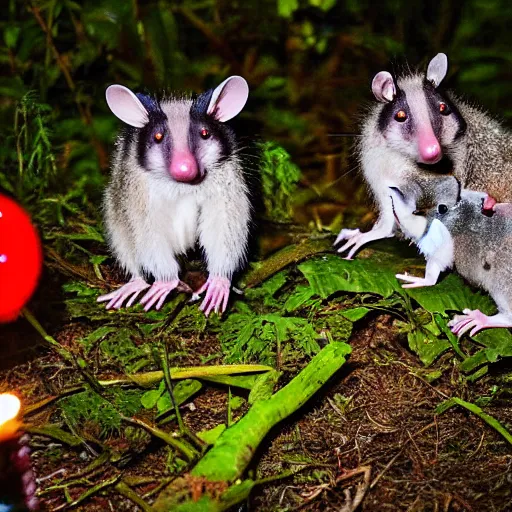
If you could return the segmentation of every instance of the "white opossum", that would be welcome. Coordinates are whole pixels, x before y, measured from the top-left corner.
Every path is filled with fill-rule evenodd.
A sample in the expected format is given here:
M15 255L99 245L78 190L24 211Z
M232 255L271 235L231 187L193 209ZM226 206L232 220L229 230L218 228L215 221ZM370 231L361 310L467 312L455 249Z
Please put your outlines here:
M251 209L247 187L234 131L223 123L239 114L248 99L248 85L242 77L232 76L215 88L200 95L195 99L173 95L158 99L133 92L120 85L111 85L106 92L107 103L114 114L128 125L118 137L113 158L111 179L105 193L104 214L108 241L115 257L132 279L119 289L98 298L100 302L107 301L107 308L120 308L126 300L130 307L143 290L149 289L140 301L148 311L155 303L158 310L170 292L183 285L179 278L180 267L177 258L199 243L203 250L209 274L207 282L196 293L207 292L200 308L207 315L213 310L223 312L227 306L233 273L245 262ZM149 275L156 281L151 285L145 281Z
M349 250L347 258L351 258L360 247L371 241L393 236L396 226L389 197L388 187L396 187L400 189L416 178L445 169L446 165L461 182L464 189L483 190L500 202L512 202L512 134L499 123L482 111L456 98L453 94L442 91L440 85L447 73L448 61L445 54L440 53L431 60L425 75L409 73L396 78L386 71L379 72L373 79L372 91L379 103L372 107L362 126L362 132L358 148L359 160L364 177L370 189L379 212L379 218L371 230L362 234L360 230L342 229L335 243L347 241L337 252ZM447 157L441 162L443 154Z

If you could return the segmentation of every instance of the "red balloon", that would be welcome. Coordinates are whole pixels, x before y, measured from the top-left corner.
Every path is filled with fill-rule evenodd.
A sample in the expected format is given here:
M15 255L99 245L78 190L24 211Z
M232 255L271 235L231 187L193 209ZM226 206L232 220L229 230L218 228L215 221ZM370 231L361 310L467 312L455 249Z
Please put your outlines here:
M27 213L14 201L0 194L0 322L9 322L15 320L23 307L29 300L35 289L42 270L42 250L39 237Z

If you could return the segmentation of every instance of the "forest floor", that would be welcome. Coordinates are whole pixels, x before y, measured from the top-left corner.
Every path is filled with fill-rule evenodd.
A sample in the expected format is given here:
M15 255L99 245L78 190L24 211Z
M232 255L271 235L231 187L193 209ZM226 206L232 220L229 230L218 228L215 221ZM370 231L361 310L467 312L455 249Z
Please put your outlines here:
M415 331L407 331L404 320L415 318L425 327L425 311L382 289L388 258L413 268L422 262L403 258L404 243L384 243L362 252L356 262L346 262L333 255L327 264L353 265L355 286L375 288L376 293L360 293L325 291L330 300L314 295L320 294L307 268L292 262L303 258L287 254L276 268L274 259L255 268L246 280L260 281L234 301L224 318L203 319L195 304L186 304L182 295L168 302L161 313L145 314L139 306L130 310L108 313L94 301L99 290L93 274L79 281L81 267L68 265L68 276L49 270L32 305L35 316L54 339L76 359L86 360L89 372L102 381L159 369L160 349L165 346L173 368L251 362L273 366L281 372L278 389L308 363L310 356L331 341L347 341L353 349L348 361L306 405L271 430L257 450L246 474L264 482L256 487L242 508L265 511L305 510L512 511L512 451L508 442L495 429L463 408L453 407L441 414L436 408L452 396L476 403L503 425L512 425L510 371L505 362L492 364L472 379L452 350L443 345L428 367L419 360L431 357L413 344ZM164 399L164 384L153 383L148 389L121 386L96 392L90 384L83 388L84 375L72 361L40 344L40 336L24 318L2 330L3 342L20 364L4 359L0 391L15 390L25 398L27 431L31 432L32 455L42 510L147 510L163 488L192 467L175 449L122 418L134 416L167 432L176 432L178 427ZM181 381L198 386L184 396L181 412L185 426L194 433L215 432L215 427L232 424L249 410L249 389L200 380ZM114 287L120 276L102 265L103 277ZM469 340L457 347L469 358L475 351L475 343ZM281 346L274 344L281 320L287 334ZM199 271L187 274L191 284L205 278ZM241 332L247 324L254 325L249 338ZM191 496L200 494L191 481ZM356 265L371 264L375 274L367 269ZM20 340L31 350L23 352ZM425 345L437 342L426 337ZM242 335L247 345L239 346ZM420 295L419 303L429 305Z

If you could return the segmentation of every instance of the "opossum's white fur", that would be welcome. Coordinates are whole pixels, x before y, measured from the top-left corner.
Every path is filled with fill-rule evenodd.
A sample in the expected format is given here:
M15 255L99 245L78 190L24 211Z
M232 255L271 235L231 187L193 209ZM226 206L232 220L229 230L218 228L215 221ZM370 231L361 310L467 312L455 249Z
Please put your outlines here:
M233 274L243 263L246 257L250 208L247 188L243 178L240 160L235 153L218 164L220 147L211 140L197 151L202 152L198 159L207 170L205 178L201 183L193 185L174 181L169 177L168 162L164 161L163 152L156 150L146 155L150 171L139 166L134 143L127 155L121 150L125 141L120 137L117 142L117 150L114 157L111 182L106 191L104 205L106 226L109 244L122 267L133 278L142 277L142 272L152 274L156 280L168 281L178 279L179 267L177 256L194 247L197 241L203 249L210 275L231 278ZM188 133L191 100L161 102L162 109L173 122L172 130L177 142L179 135Z
M424 255L427 260L434 260L437 264L441 272L453 266L454 260L454 245L452 236L446 227L438 219L434 219L431 224L427 232L418 242L418 250Z

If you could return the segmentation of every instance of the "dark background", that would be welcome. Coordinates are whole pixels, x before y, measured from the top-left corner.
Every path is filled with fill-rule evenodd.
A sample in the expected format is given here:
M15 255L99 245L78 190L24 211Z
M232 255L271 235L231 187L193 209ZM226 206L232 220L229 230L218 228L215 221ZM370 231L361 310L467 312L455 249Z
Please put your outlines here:
M439 50L448 54L450 65L448 85L501 118L511 119L512 107L508 86L512 77L511 52L512 3L485 0L429 2L386 0L380 2L323 0L231 1L202 0L189 2L118 0L73 1L69 0L29 1L3 0L0 13L3 46L0 51L0 109L1 115L0 186L25 203L42 226L65 225L68 215L78 213L96 216L99 195L108 169L108 156L118 123L104 102L105 87L118 82L136 90L183 90L200 91L217 84L231 74L241 74L248 80L251 89L250 100L238 123L242 134L280 142L300 165L306 186L345 177L334 190L339 193L352 167L343 156L350 147L351 138L329 137L330 133L356 132L358 120L364 115L364 104L371 99L370 80L376 72L406 60L411 67L424 66Z

